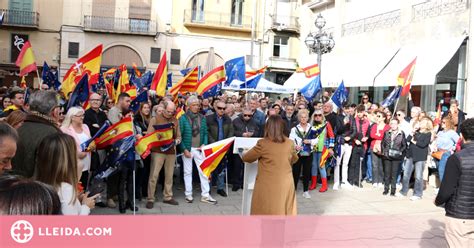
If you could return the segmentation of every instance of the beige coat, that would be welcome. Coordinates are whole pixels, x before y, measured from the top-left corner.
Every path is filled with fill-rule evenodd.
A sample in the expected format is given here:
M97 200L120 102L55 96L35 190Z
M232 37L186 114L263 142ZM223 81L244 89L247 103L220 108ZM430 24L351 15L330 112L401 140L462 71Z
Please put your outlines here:
M255 147L243 155L243 161L248 162L252 162L258 159L258 172L256 180L252 199L251 212L252 215L297 215L296 198L292 170L292 165L296 162L298 158L294 148L294 144L291 140L287 139L282 143L276 143L264 138L258 141Z

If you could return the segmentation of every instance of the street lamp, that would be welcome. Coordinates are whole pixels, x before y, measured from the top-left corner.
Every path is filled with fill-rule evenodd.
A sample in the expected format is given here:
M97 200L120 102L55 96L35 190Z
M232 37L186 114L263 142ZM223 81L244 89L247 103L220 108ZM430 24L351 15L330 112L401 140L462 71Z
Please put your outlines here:
M331 52L335 45L335 42L331 34L327 34L326 32L322 30L326 24L326 21L320 13L316 19L314 24L318 30L313 33L309 33L305 40L306 45L310 51L317 54L318 65L321 73L321 58L322 54L325 54Z

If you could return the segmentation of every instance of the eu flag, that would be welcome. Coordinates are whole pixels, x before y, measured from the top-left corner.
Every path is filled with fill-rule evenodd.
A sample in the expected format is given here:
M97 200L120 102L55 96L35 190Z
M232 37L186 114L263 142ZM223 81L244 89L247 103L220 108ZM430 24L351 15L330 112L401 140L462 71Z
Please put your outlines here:
M135 136L132 135L120 140L119 141L114 143L110 150L107 153L107 159L106 163L110 166L114 167L119 165L121 162L126 161L131 161L135 160L135 151L134 146L136 139L135 141Z
M222 84L220 83L214 86L210 89L207 91L203 93L202 97L205 98L214 97L220 95L221 90L222 86Z
M320 78L320 75L316 75L312 81L311 81L305 86L300 90L301 94L305 97L306 101L307 99L310 103L315 98L318 93L318 92L322 90L322 86Z
M381 104L384 108L387 107L391 106L400 96L401 92L403 87L396 86L389 95L383 100Z
M135 78L133 81L131 80L133 84L137 87L138 91L140 91L145 87L149 88L151 84L153 76L153 74L150 70L145 73L141 75L143 76Z
M258 75L249 80L244 84L241 84L241 89L246 87L248 89L256 89L257 86L263 74L258 74Z
M343 103L347 101L348 97L348 90L345 88L343 80L341 83L334 93L331 99L336 105L339 108L341 108Z
M144 91L138 95L130 104L130 110L135 113L135 112L139 110L140 105L142 102L146 102L148 100L148 96L147 91Z
M68 109L71 107L78 106L82 103L86 102L87 101L89 97L89 93L88 76L87 74L84 74L77 85L75 86L74 90L71 95L68 103L67 108Z
M52 71L51 70L46 62L46 60L43 65L42 75L42 79L44 83L45 83L51 88L52 88L57 91L59 88L61 84L58 79L57 73L55 73Z
M170 72L169 74L168 72L167 79L167 88L171 88L172 86L172 72Z
M187 75L193 68L186 68L181 70L180 71L180 72L182 75L183 76Z
M240 81L245 82L245 62L244 57L238 57L225 62L225 71L227 79L225 82L225 86L229 86L233 80L237 80Z

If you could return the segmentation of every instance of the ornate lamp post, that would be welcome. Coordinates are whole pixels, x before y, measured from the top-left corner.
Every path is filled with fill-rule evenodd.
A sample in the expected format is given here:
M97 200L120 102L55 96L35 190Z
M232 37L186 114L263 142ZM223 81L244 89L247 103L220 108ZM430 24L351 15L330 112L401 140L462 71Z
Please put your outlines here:
M317 54L317 60L320 70L321 74L321 55L331 52L335 45L335 41L332 37L332 34L328 34L322 30L327 22L320 13L315 20L315 25L318 30L313 33L309 33L305 40L305 43L311 53L312 52Z

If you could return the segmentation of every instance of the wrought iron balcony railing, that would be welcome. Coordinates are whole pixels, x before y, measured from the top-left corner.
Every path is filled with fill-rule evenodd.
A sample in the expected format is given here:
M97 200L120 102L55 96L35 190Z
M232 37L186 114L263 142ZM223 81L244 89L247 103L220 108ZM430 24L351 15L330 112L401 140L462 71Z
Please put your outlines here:
M362 19L355 21L343 24L342 27L342 36L357 34L367 32L371 32L375 30L387 28L400 24L401 11L399 10L392 11L373 16Z
M37 12L25 11L14 10L6 9L0 9L0 13L4 12L3 24L1 25L10 26L35 27L36 28L38 27L39 19L39 15Z
M128 33L133 33L151 35L155 35L158 30L156 22L151 20L138 19L118 18L108 17L94 16L90 16L86 15L84 18L84 28L85 30L105 32Z
M412 6L412 21L414 22L443 15L454 13L467 11L469 7L467 0L439 0L437 1L429 1L417 4Z
M251 17L243 15L236 15L228 13L213 12L205 11L197 11L189 9L184 11L184 25L203 25L216 27L221 28L246 29L251 29Z
M272 18L272 29L278 31L287 31L299 33L300 27L300 25L298 21L298 17L294 16L288 16L274 15Z

